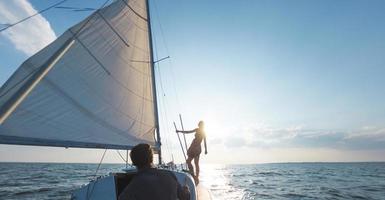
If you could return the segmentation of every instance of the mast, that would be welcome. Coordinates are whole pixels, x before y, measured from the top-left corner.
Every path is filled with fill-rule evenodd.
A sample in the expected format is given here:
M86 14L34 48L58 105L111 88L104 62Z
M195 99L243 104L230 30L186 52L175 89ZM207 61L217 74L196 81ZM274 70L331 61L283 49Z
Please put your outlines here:
M161 145L161 141L159 125L158 109L157 98L156 85L155 80L156 82L155 73L155 65L153 54L152 34L151 27L150 13L149 0L146 0L147 15L148 33L149 38L150 56L150 60L152 80L152 84L154 100L154 108L155 122L155 126L157 139L158 161L160 165L162 162Z

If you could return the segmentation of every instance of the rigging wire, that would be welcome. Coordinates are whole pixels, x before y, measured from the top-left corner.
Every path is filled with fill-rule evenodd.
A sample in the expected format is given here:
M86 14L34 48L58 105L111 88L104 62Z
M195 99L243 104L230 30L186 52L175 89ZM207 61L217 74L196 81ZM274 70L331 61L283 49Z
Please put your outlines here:
M94 178L96 178L98 172L103 161L107 151L107 149L105 149L102 156L97 168L95 173Z
M49 10L69 0L63 0L59 2L46 8L39 11L34 14L20 20L16 22L11 24L7 24L5 28L0 29L0 32L7 30L7 29L12 27L25 21L33 17Z
M180 110L181 108L181 104L179 99L178 92L176 86L175 74L173 70L173 65L171 60L170 58L168 62L169 64L169 69L171 73L170 74L172 82L173 88L175 95L175 100L177 104L177 110ZM164 34L163 28L160 22L160 18L157 5L155 0L153 2L154 8L156 15L156 21L158 22L159 28L161 34L162 42L166 51L167 55L170 55L169 48L168 48ZM163 107L167 110L169 107L167 99L167 97L165 94L163 87L162 81L160 80L161 82L161 87L163 91ZM170 129L171 124L170 122L170 126L167 126L168 130L169 130L168 133L174 132L171 127ZM158 72L160 79L161 79L161 74L159 66L158 68ZM173 148L175 147L172 145L176 145L178 144L171 143L171 147L174 149L177 149L177 147ZM167 112L166 112L166 116L168 116ZM174 157L172 154L172 158ZM169 120L167 119L166 119L167 121Z
M171 59L168 60L169 63L171 74L172 81L174 82L173 87L177 104L178 109L177 110L181 111L181 104L179 98L178 91L176 85L177 85L176 83L175 74L173 68L173 64ZM156 1L154 0L154 4L155 10L154 8L158 20L157 20L159 27L159 28L161 35L162 41L164 45L167 55L170 55L170 53L164 34L163 28L160 22L160 17L157 6Z
M56 9L61 9L73 11L77 12L86 11L93 11L97 9L95 8L84 7L86 8L77 7L63 6L55 6Z
M165 137L165 145L167 152L170 156L172 156L172 152L170 147L169 140L170 136L169 135L169 127L167 126L167 122L168 120L166 108L164 104L165 98L165 92L163 86L162 80L159 68L159 63L154 63L156 66L155 73L158 72L158 76L160 84L155 86L159 89L156 91L160 91L159 88L160 86L161 92L161 94L159 98L158 99L162 102L163 106L163 108L161 111L161 113L163 116L161 120L163 122L163 126L164 126L166 130L165 132L167 136L168 137ZM155 49L154 53L156 58L158 58L158 52L156 39L154 36L153 41ZM166 123L163 121L166 120Z
M168 121L167 106L166 108L164 101L165 103L165 96L161 96L163 97L158 99L162 99L162 105L163 107L162 112L163 110L162 115L164 116L162 120L163 122L163 124L166 130L166 138L165 136L166 147L170 156L172 155L172 151L170 147L170 143L169 139L170 137L170 133L168 125ZM162 82L161 80L161 76L159 70L159 65L157 70L158 74L159 79L160 77L160 82ZM164 93L164 91L162 87L161 86L162 90L163 95ZM161 84L162 86L162 83Z
M165 141L164 139L165 143L166 150L168 155L172 154L171 151L169 143L169 131L167 125L167 120L168 122L166 111L166 109L164 105L164 100L165 94L162 82L162 80L161 76L159 72L159 67L160 67L158 62L154 62L154 64L156 67L154 73L158 73L158 77L160 84L156 85L157 89L158 87L157 91L161 91L161 94L157 95L160 96L158 99L162 105L161 114L163 116L161 119L163 126L166 131L163 132L166 134ZM157 61L158 59L158 55L157 42L156 37L153 37L153 46L155 49L154 53L156 58ZM159 88L160 86L160 90Z
M90 198L92 195L96 184L94 184L96 183L92 184L92 188L91 185L88 187L87 186L86 199L90 199ZM106 151L104 151L101 159L96 170L95 174L93 179L96 179L97 178L97 174L99 170L104 158L107 151L107 149L104 150ZM89 191L89 188L91 187L91 191Z
M128 167L128 148L126 151L126 170Z
M124 158L121 154L119 150L116 150L116 151L122 160L126 163L129 161L125 159Z

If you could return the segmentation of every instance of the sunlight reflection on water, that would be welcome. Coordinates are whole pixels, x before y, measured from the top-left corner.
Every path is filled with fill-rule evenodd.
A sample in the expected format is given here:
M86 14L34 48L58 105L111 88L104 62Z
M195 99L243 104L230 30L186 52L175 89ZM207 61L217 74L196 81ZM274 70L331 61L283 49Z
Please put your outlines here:
M200 184L204 185L206 188L210 189L213 199L214 200L221 200L248 199L246 193L242 189L238 189L232 186L229 178L227 178L232 176L231 175L224 165L206 164L201 167Z
M265 199L339 199L343 200L348 199L384 199L385 195L385 183L384 179L385 169L385 163L273 163L271 164L237 165L202 165L201 182L205 187L211 190L212 195L214 200L242 200Z

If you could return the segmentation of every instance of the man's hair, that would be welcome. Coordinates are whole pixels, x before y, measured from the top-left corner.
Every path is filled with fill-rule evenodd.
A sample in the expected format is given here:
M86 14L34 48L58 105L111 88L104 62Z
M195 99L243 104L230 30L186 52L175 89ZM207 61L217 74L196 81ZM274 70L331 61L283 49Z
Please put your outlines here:
M131 150L130 155L130 157L132 161L133 165L135 165L139 169L152 164L153 160L153 153L151 148L149 144L142 143L137 145Z

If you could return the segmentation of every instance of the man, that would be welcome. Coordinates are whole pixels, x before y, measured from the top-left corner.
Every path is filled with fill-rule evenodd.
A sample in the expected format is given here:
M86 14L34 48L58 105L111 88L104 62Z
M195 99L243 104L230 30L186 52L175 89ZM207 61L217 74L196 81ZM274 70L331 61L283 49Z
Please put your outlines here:
M153 153L149 144L138 144L131 150L130 155L133 165L135 165L138 171L132 180L119 196L119 200L176 200L177 198L181 200L190 200L190 194L189 190L187 186L181 186L178 182L175 176L172 172L158 169L154 168L153 163Z

